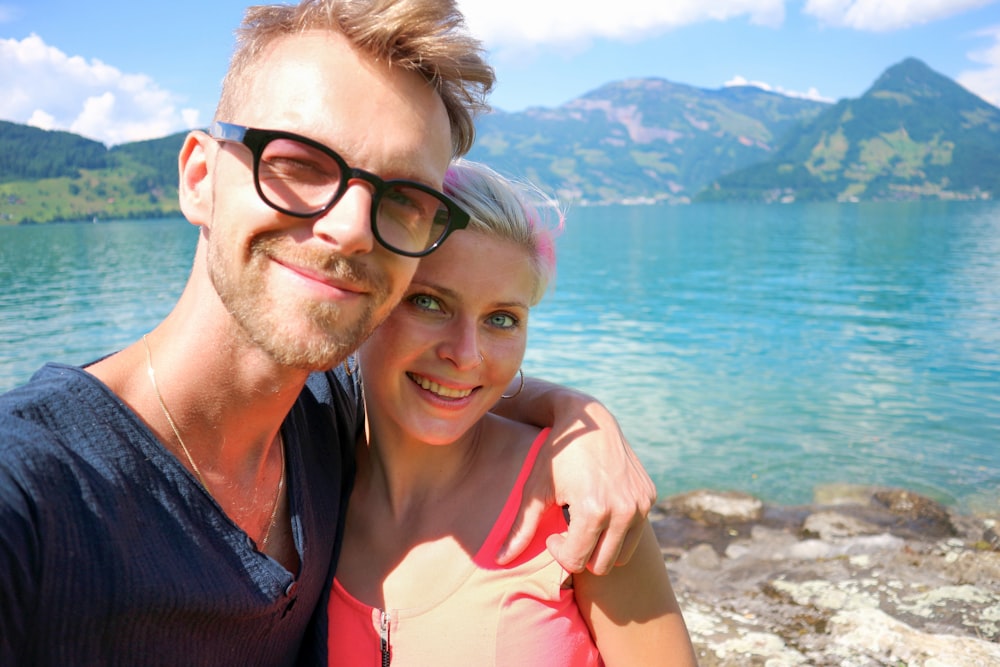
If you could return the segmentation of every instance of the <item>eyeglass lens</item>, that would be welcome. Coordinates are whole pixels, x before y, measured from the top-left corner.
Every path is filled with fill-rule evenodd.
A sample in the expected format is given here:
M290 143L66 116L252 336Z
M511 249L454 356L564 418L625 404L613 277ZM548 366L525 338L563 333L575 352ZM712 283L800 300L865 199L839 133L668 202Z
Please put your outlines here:
M273 138L262 148L257 168L257 179L261 194L269 204L288 213L299 215L310 215L319 213L340 196L346 185L343 176L345 166L331 155L315 147L287 138ZM425 250L437 242L448 228L449 212L445 204L429 187L426 191L416 186L389 181L373 192L373 226L378 239L391 249L413 253Z

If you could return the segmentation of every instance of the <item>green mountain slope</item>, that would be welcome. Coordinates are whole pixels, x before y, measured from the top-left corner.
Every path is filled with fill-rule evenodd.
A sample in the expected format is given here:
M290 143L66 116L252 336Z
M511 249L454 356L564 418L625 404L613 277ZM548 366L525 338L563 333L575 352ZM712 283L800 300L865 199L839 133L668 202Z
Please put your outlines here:
M180 212L177 200L177 156L184 137L183 133L156 140L127 144L109 149L102 144L65 132L52 132L13 123L0 122L0 224L10 224L176 215Z
M792 132L771 159L718 178L699 198L703 200L749 201L843 200L969 199L1000 195L1000 111L912 57L887 70L860 99L840 101L807 125Z
M102 144L68 132L43 130L0 120L0 183L45 178L56 178L66 176L75 176L80 169L102 169L109 165L108 149Z
M770 157L780 137L799 124L815 117L828 105L787 97L748 87L708 91L659 79L638 79L609 84L555 109L532 109L516 114L494 113L479 119L477 141L469 157L491 164L503 172L533 179L563 200L590 203L636 200L685 201L720 175Z
M889 68L862 97L831 104L787 97L747 86L708 91L659 79L637 79L608 84L555 109L534 108L520 113L493 113L478 119L478 139L469 157L491 164L505 174L533 179L565 203L732 201L827 201L990 198L1000 196L1000 111L913 58ZM178 215L176 159L185 134L111 148L66 132L51 132L0 121L0 224L124 217Z

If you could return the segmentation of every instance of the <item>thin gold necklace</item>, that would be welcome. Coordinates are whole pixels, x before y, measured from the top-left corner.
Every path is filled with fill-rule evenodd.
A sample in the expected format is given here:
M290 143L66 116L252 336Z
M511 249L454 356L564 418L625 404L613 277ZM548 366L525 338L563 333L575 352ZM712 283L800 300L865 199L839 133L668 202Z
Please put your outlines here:
M142 337L146 355L147 372L157 399L163 413L192 469L203 488L211 495L211 492L201 472L184 442L176 425L166 406L158 387L152 362L150 348L146 333ZM283 439L279 431L278 438L281 472L273 503L268 526L261 542L261 549L267 546L273 528L276 522L278 507L285 480L285 464Z
M261 550L266 547L270 538L272 529L276 522L277 514L280 500L285 480L285 460L283 438L279 430L278 437L278 442L280 458L281 471L277 488L273 502L269 522L266 530L261 542Z

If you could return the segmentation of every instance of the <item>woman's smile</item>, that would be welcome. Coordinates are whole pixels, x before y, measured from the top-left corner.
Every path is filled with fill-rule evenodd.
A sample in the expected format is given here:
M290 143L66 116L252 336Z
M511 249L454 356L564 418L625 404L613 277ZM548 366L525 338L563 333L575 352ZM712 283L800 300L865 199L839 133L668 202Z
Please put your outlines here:
M478 388L467 388L463 389L446 387L425 377L408 371L406 374L412 381L423 389L432 393L439 397L447 399L461 399L469 396Z

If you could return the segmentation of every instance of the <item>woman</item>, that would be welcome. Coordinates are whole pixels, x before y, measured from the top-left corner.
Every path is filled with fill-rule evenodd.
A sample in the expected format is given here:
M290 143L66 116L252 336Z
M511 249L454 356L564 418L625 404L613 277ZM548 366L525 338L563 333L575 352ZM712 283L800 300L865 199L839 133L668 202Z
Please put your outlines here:
M607 576L566 573L545 549L546 538L567 528L563 512L553 508L529 549L517 561L501 568L493 559L512 522L523 484L546 433L488 412L495 402L519 391L529 309L539 301L555 268L552 239L529 200L533 190L515 186L484 166L460 161L448 173L444 190L472 215L472 223L422 262L402 302L357 354L368 414L368 441L359 444L357 476L348 511L346 530L329 609L330 665L595 665L695 665L693 651L652 530L648 525L633 559Z

